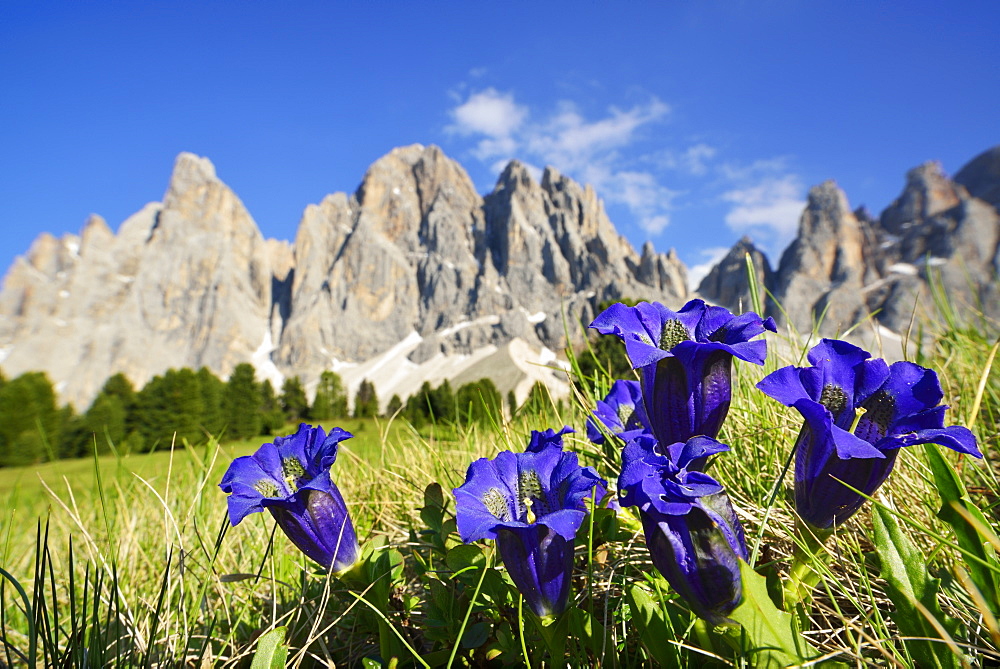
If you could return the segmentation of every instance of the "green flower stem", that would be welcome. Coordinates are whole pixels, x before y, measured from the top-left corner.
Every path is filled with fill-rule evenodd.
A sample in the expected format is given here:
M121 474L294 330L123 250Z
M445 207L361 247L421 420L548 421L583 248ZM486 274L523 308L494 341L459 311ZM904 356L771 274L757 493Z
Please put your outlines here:
M391 610L389 604L392 587L392 565L387 553L375 551L359 560L349 568L334 575L352 590L354 595L365 603L373 614L371 618L378 630L380 653L385 661L403 656L405 650L415 653L390 620Z
M808 628L808 607L812 600L812 591L820 581L821 575L817 567L828 562L830 555L824 548L825 541L833 534L833 530L822 530L811 527L797 519L796 525L797 533L800 540L796 545L794 550L788 578L782 586L783 609L787 612L795 614L803 631Z
M553 666L558 665L565 658L567 636L568 618L565 613L557 615L540 618L531 613L531 617L536 621L536 626L541 636Z
M698 618L693 622L693 631L695 636L698 641L698 646L704 650L713 653L717 652L713 639L713 635L707 622L704 619Z

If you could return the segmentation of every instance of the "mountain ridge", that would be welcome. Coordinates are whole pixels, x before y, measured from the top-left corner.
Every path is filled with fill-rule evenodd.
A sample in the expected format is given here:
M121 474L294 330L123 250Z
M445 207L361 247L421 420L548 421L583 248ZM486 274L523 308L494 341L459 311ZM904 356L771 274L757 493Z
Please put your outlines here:
M811 188L796 238L785 250L776 269L761 276L761 283L774 297L767 305L767 313L807 334L818 322L820 335L835 336L865 321L885 336L897 339L911 330L913 321L940 321L952 315L940 313L941 303L933 298L935 293L948 296L946 309L977 311L997 330L1000 312L1000 145L977 155L950 179L937 161L929 161L908 171L901 194L876 218L862 208L851 210L846 194L831 180ZM720 270L699 285L698 292L710 300L735 308L733 296L747 293L746 275L731 260L727 271ZM756 251L751 242L744 250Z
M900 338L916 309L920 318L938 318L930 298L934 281L957 303L976 304L989 318L1000 319L997 276L1000 264L1000 146L978 155L950 179L934 161L909 170L901 195L876 218L862 208L852 210L846 194L831 180L811 188L796 237L775 266L744 236L691 293L686 268L673 251L658 254L648 241L639 252L614 229L595 190L547 166L538 182L518 160L509 162L490 193L479 195L465 170L436 147L416 144L395 149L371 164L354 193L333 193L304 208L293 242L265 239L242 201L218 176L211 160L188 153L178 155L162 201L148 203L113 231L100 216L89 216L78 236L41 234L7 271L0 295L0 366L8 376L35 370L48 372L62 398L84 407L110 375L121 371L138 385L171 367L205 367L225 378L237 363L250 361L273 385L294 374L310 389L325 368L340 372L352 393L364 378L374 381L383 404L393 393L405 398L424 381L489 376L522 399L533 382L542 381L558 394L567 390L554 352L583 340L572 324L590 322L599 303L631 296L678 306L695 294L734 310L749 308L745 255L750 253L759 284L771 292L765 311L804 333L821 318L820 334L838 335L866 319L880 336Z
M334 193L305 208L293 244L264 239L242 201L218 177L210 160L187 153L179 154L163 200L146 205L112 233L103 219L86 224L82 235L42 236L8 270L0 295L0 362L8 376L31 370L47 371L63 397L83 406L109 375L122 371L138 385L171 367L207 367L224 378L238 362L253 361L260 375L279 384L281 376L299 375L309 387L324 369L340 369L349 386L359 384L367 363L395 351L404 358L391 363L433 377L432 360L460 375L467 368L453 363L488 358L515 343L520 355L531 349L534 363L548 363L568 341L561 322L588 321L597 302L640 293L669 303L687 297L685 269L674 254L638 253L615 231L594 191L548 169L537 183L519 162L509 164L493 192L480 197L463 168L434 146L411 145L394 150L371 165L354 194ZM564 377L531 369L510 388L523 397L535 379L564 392ZM377 388L382 399L409 385L388 373Z

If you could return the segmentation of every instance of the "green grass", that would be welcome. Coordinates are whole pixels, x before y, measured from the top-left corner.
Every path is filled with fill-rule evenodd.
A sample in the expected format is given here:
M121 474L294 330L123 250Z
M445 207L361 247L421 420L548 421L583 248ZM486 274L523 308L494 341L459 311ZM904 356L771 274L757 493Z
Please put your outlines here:
M386 556L385 604L379 613L351 594L351 584L327 578L291 546L267 515L252 515L234 529L227 524L225 497L216 485L232 458L253 452L263 440L175 448L171 451L48 463L34 468L0 469L0 566L22 585L35 610L39 657L68 666L249 666L258 636L279 627L287 627L288 659L294 664L353 666L391 650L403 664L523 664L538 664L550 642L519 607L501 571L484 568L493 559L491 547L457 549L450 490L462 482L469 462L505 449L523 450L530 430L569 424L578 430L566 443L613 482L617 475L616 453L591 446L583 437L586 412L610 381L578 384L574 405L557 416L554 409L499 425L459 430L445 425L415 430L400 420L345 420L338 424L356 435L344 444L332 474L348 503L362 542ZM654 656L685 666L755 664L745 649L733 651L710 632L698 628L652 567L633 518L601 519L585 531L594 553L579 548L570 640L561 652L567 663L646 666ZM764 368L736 365L733 406L721 437L734 451L716 460L710 473L724 483L742 518L757 571L780 581L797 541L784 471L800 423L796 413L759 394L752 386L769 371L799 359L800 349L788 348L789 361L772 354ZM902 642L883 574L873 553L870 503L827 546L834 558L816 558L816 569L823 575L812 608L808 638L820 650L850 665L915 666L909 645ZM981 606L961 581L970 559L957 547L952 527L938 516L941 500L925 453L913 447L901 455L895 471L876 499L894 507L906 533L943 583L938 599L945 615L960 622L965 654L985 663L1000 641L988 607ZM949 457L969 486L970 496L996 527L998 385L992 343L976 332L953 330L921 351L921 363L939 371L950 408L948 423L968 424L978 433L985 462ZM18 592L6 580L1 592L6 640L21 653L29 652L29 627ZM656 647L638 622L641 592L652 599L662 634ZM436 481L443 491L443 509L427 487Z

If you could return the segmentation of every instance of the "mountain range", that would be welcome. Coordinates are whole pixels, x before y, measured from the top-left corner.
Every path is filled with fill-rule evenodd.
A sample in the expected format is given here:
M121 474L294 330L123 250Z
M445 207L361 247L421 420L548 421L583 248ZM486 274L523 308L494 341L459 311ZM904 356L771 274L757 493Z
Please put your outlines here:
M508 164L491 192L481 197L463 168L432 145L397 148L371 165L354 194L335 193L305 208L293 243L264 238L241 200L218 178L210 160L183 152L177 159L163 201L148 204L113 231L99 216L90 216L79 235L40 235L8 270L0 294L0 366L8 377L32 370L46 371L62 398L83 409L110 375L121 371L138 386L169 368L204 366L225 379L237 364L249 361L275 385L296 374L310 390L326 368L339 372L352 392L366 378L373 381L384 403L393 393L405 399L425 381L462 383L487 376L522 399L536 380L565 393L558 353L580 341L599 304L627 297L659 301L677 307L695 294L688 288L687 269L672 251L658 254L648 241L639 253L615 230L596 192L547 167L538 182L517 160ZM775 269L749 239L740 240L700 284L696 294L734 309L749 308L745 255L751 254L759 283L773 295L766 307L776 318L807 332L822 314L821 332L839 333L867 318L886 337L899 337L915 318L937 318L929 294L938 286L954 305L973 304L993 319L1000 318L997 275L1000 268L1000 146L979 155L950 179L935 162L910 170L903 192L878 218L850 207L845 194L831 181L812 188L796 237Z
M987 319L979 323L995 330L1000 314L1000 145L975 157L950 179L937 162L927 162L909 171L901 194L876 218L864 208L851 209L846 194L831 180L811 188L796 237L783 253L777 268L744 237L701 283L698 292L708 300L732 307L748 298L745 253L751 253L758 281L771 295L766 310L776 318L807 334L817 322L822 335L841 334L860 324L896 341L923 322L943 320L942 308L949 309L961 319L963 314L980 313Z

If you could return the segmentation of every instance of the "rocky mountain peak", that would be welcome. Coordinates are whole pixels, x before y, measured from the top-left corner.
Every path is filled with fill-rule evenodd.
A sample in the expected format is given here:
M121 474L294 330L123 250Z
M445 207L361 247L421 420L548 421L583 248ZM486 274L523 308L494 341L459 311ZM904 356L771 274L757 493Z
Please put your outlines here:
M954 177L955 183L964 186L971 195L990 204L995 208L1000 209L1000 144L978 155L961 169Z
M189 192L196 191L220 183L217 177L215 167L208 158L198 156L192 153L182 152L176 159L164 200L164 204L169 204L173 199L182 200L188 197Z
M494 193L504 190L510 190L518 188L530 189L539 185L532 176L527 166L518 160L510 160L500 174L494 189Z
M748 236L743 236L700 282L697 292L708 301L727 306L738 311L748 311L752 309L752 299L747 278L747 269L746 258L749 253L754 268L755 280L762 300L765 294L764 288L773 286L773 272L766 256L756 247Z
M518 380L584 334L572 324L590 322L599 303L628 297L680 305L689 298L686 269L673 250L659 254L650 242L638 253L613 227L596 192L548 166L537 181L528 166L514 160L505 167L491 192L481 197L464 169L434 146L413 145L396 149L371 164L354 194L334 193L305 208L293 245L264 238L239 198L220 180L209 160L188 153L178 156L163 202L149 203L112 233L105 220L92 215L78 235L41 235L7 273L0 295L0 354L8 377L30 370L48 371L63 397L84 408L109 375L123 371L137 386L170 367L207 367L224 378L238 362L253 361L260 376L279 386L284 375L299 375L308 387L328 368L343 374L349 389L370 377L383 400L415 391L414 370L433 380L493 377L501 389L527 393ZM974 159L950 181L935 162L911 170L900 196L879 218L850 207L846 194L831 180L812 188L795 238L775 271L748 238L741 239L699 285L702 296L736 310L749 308L745 258L749 253L759 282L777 296L793 326L806 333L822 315L821 334L838 334L869 317L896 331L905 330L915 306L933 310L926 286L931 277L942 284L955 304L980 304L991 316L1000 316L996 277L1000 267L1000 215L990 200L999 186L1000 146ZM517 366L530 348L545 356Z
M839 187L834 180L827 180L809 190L803 222L826 224L832 223L836 224L844 220L847 215L853 217L853 213L849 206L846 194Z
M93 260L95 255L107 252L114 243L115 235L104 219L93 213L86 221L80 233L80 255L89 261Z
M1000 147L994 147L963 166L954 180L949 179L938 162L930 161L908 171L902 193L877 218L862 207L851 213L846 195L830 180L811 189L796 238L783 253L778 269L766 283L782 308L770 303L768 312L779 320L785 319L800 332L809 332L822 319L819 330L822 335L838 335L870 318L868 327L885 326L886 332L907 332L912 317L941 320L928 284L932 281L944 288L951 309L965 305L1000 319L1000 215L989 199L1000 197ZM743 255L740 242L700 285L701 295L735 309L737 296L745 294L744 266L735 259Z
M870 273L866 252L870 245L868 231L851 210L846 195L831 179L809 190L807 205L800 220L798 236L783 253L777 273L774 292L779 303L784 306L790 322L799 332L809 332L822 316L828 327L842 331L855 324L866 315L859 295Z
M942 167L937 161L929 161L909 171L906 176L906 185L901 195L882 213L881 224L885 231L894 235L901 235L916 221L925 220L948 210L957 205L964 194L958 186L944 174Z

